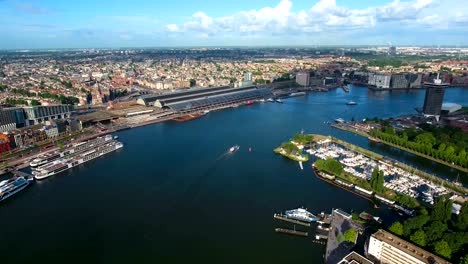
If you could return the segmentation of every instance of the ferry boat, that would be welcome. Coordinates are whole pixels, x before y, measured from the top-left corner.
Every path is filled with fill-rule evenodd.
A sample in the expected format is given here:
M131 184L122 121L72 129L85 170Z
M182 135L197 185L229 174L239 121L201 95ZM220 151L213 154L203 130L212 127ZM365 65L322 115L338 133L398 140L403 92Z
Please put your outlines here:
M24 189L32 182L33 178L17 177L19 178L14 178L9 180L4 184L0 187L0 201L2 201L10 197L20 191Z
M303 208L299 208L297 209L289 210L285 212L285 215L289 218L299 220L299 221L312 222L317 220L317 217Z
M55 161L42 166L33 172L34 177L38 180L41 180L59 173L63 172L76 166L87 162L96 158L104 155L123 147L123 144L117 141L111 141L111 142L93 149L87 151L71 158L66 159L64 158Z
M354 101L350 101L345 104L349 105L356 105L358 104Z
M238 149L239 151L240 146L238 145L236 145L234 146L229 149L229 153L233 153L237 151Z
M34 168L44 165L60 158L62 158L68 155L78 154L79 153L103 144L112 140L112 135L107 135L103 137L97 137L97 138L75 144L73 144L71 148L61 152L57 151L50 153L39 155L31 161L29 165Z

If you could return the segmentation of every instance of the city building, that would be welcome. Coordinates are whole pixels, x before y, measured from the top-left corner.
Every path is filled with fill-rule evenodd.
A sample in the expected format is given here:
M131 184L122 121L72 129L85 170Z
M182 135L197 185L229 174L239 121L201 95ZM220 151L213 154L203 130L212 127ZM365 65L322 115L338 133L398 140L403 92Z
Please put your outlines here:
M373 73L369 73L368 80L368 85L371 87L378 89L388 89L390 88L391 74L385 74Z
M369 240L367 253L368 251L369 258L374 258L378 261L383 264L432 264L436 263L441 264L446 264L451 263L417 246L394 235L381 229L376 232L377 233L372 234Z
M301 86L306 87L310 85L310 74L307 72L300 72L296 74L296 83Z
M29 126L39 124L49 120L61 119L65 118L69 118L74 110L74 107L71 105L51 105L49 106L31 106L23 108L25 112L26 120L26 125Z
M24 112L22 108L18 108L14 107L12 108L6 108L0 109L0 133L3 132L7 132L17 128L23 127L25 124L25 119Z
M393 74L391 77L391 85L390 85L392 89L404 89L409 88L409 84L410 84L409 80L407 78L406 74Z
M439 78L439 76L437 76L433 83L425 82L424 86L426 90L423 108L423 114L426 116L434 116L438 120L440 116L441 112L442 106L445 90L448 86L448 84L442 82Z
M43 141L47 139L48 137L42 125L34 125L36 126L27 127L12 131L16 146L20 148L33 145Z
M388 49L388 54L389 56L393 56L397 55L397 48L394 46L390 46Z
M244 81L247 82L252 82L252 73L250 72L246 72L244 75Z
M373 264L373 262L362 256L354 251L352 251L352 252L345 256L338 264Z

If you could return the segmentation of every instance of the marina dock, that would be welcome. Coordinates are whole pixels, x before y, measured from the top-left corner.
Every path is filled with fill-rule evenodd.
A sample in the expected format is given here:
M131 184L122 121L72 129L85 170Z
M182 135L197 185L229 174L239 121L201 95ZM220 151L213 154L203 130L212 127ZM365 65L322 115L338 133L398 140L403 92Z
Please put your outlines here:
M308 223L304 222L289 218L287 216L279 214L274 214L274 218L277 219L288 222L305 226L310 227L310 223Z
M308 232L305 232L288 229L282 228L275 228L275 232L279 233L283 233L288 234L301 236L306 237L308 236Z

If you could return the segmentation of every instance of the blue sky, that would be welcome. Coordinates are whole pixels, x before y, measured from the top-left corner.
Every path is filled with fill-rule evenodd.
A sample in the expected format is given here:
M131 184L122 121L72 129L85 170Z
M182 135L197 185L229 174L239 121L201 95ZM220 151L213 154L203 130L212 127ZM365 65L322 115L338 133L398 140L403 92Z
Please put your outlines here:
M238 0L234 1L206 0L201 1L179 0L160 1L148 0L93 0L70 1L54 0L0 0L0 28L3 37L0 43L0 49L51 48L131 47L190 46L264 46L287 45L386 45L390 43L397 45L468 45L468 5L465 0Z

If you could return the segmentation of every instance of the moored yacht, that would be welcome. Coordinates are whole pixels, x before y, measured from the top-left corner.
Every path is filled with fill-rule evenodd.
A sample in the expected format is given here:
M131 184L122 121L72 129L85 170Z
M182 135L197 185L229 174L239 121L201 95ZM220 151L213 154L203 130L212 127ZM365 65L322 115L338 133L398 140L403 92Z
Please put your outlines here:
M4 184L0 187L0 201L2 201L6 199L20 191L24 189L30 184L33 179L34 178L17 177L19 178L14 178L9 180Z
M285 212L285 215L290 218L302 221L308 222L312 222L317 220L316 216L306 210L307 209L302 208L298 208L298 209L289 210Z

